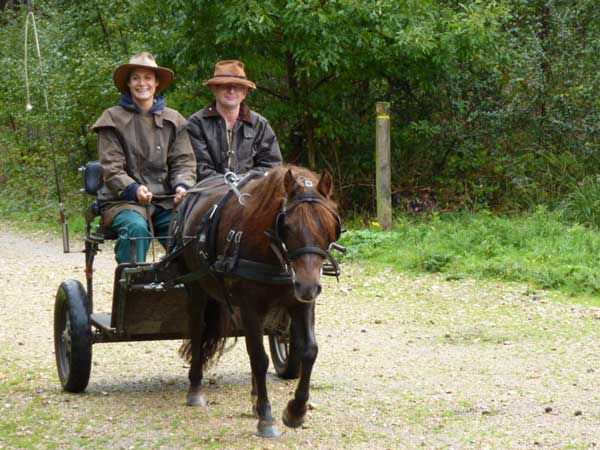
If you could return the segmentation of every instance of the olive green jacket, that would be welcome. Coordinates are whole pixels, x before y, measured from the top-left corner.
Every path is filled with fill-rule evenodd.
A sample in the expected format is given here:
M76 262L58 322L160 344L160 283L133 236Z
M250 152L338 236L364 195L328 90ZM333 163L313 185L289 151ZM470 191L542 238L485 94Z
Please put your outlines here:
M156 197L174 194L175 188L180 185L191 187L196 183L196 162L186 128L188 123L183 116L173 109L167 108L151 113L138 112L133 108L115 106L104 111L93 127L98 136L98 151L104 183L98 194L102 207L103 226L109 226L116 214L125 209L136 210L145 216L152 211L134 201L123 198L127 187L135 183L146 186L155 197L152 203L166 209L172 209L174 205L172 197L160 199Z

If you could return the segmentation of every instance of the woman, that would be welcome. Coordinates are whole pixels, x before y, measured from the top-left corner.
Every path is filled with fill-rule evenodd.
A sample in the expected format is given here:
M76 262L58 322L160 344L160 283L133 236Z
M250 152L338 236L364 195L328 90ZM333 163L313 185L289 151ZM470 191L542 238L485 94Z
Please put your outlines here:
M98 150L104 183L97 197L101 204L102 224L105 229L110 229L119 236L115 246L116 259L118 263L129 262L132 258L129 238L144 238L137 241L135 259L139 262L145 261L151 236L166 236L173 207L180 202L188 188L196 183L196 162L186 129L187 121L176 111L166 107L164 97L159 95L173 81L174 72L167 68L159 67L151 54L144 52L131 57L129 63L118 66L113 74L114 82L121 95L118 105L104 111L93 127L98 136Z

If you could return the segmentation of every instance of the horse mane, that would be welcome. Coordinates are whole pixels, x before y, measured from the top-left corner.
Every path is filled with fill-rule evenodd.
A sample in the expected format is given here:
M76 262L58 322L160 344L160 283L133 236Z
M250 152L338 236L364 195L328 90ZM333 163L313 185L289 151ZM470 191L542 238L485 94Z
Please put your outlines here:
M266 175L252 181L246 193L250 194L250 198L246 201L244 209L244 215L250 214L254 217L271 216L279 207L281 202L286 195L284 184L283 182L285 174L289 168L296 168L296 166L284 165L270 169Z
M255 229L266 229L272 225L275 217L281 206L283 199L287 197L284 182L285 175L289 169L295 178L304 178L312 181L316 195L325 203L326 207L318 204L301 203L296 207L301 219L311 233L319 234L318 224L325 225L331 221L333 216L326 210L337 211L337 206L333 200L322 195L316 189L320 177L314 172L306 168L289 164L286 164L270 169L267 175L252 182L247 191L251 195L245 205L243 215L243 222L251 224ZM315 204L319 208L314 208Z

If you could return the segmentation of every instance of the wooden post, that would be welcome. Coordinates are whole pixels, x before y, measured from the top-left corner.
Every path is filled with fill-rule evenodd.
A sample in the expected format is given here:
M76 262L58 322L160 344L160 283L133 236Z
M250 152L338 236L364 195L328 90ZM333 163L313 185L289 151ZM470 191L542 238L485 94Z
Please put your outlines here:
M392 220L391 191L390 143L390 115L389 117L390 106L390 102L376 102L376 109L376 191L377 213L377 220L383 229L388 230L391 228Z

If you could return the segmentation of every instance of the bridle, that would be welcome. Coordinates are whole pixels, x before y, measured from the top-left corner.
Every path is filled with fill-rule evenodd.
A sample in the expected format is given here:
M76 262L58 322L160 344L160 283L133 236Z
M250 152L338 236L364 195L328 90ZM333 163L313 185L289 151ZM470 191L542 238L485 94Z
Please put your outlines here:
M338 214L320 198L311 191L306 191L296 196L287 206L287 198L283 199L276 217L272 232L266 233L270 240L270 244L271 248L279 260L283 268L294 276L294 272L291 264L294 259L305 254L316 254L321 256L325 260L329 261L329 264L324 264L322 270L323 275L339 277L340 273L339 265L328 250L334 249L344 252L345 248L335 243L341 235L341 220ZM303 203L318 204L322 206L332 214L336 222L336 235L334 240L330 245L328 249L324 249L316 245L306 246L291 250L288 250L284 240L285 222L286 217L294 208Z

